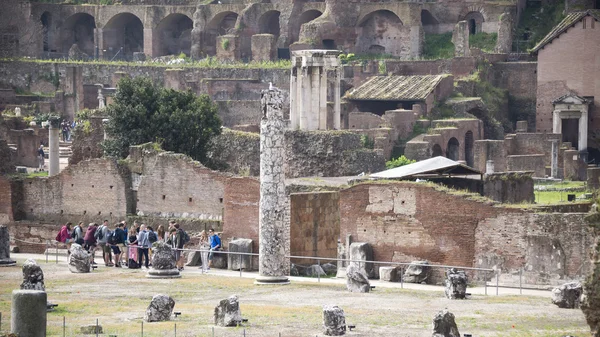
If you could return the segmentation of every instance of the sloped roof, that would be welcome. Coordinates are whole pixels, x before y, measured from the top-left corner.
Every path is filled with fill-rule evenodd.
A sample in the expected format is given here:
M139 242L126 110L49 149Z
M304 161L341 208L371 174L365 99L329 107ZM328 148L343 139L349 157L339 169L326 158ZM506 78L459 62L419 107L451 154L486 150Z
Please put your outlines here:
M585 17L590 16L594 17L598 21L600 21L600 10L585 10L587 11L574 12L570 13L541 40L531 51L532 53L536 53L550 43L556 38L563 33L580 21Z
M553 101L552 103L557 104L557 103L574 104L585 104L589 102L586 98L578 96L576 95L568 94L560 97Z
M481 172L462 164L442 156L438 156L433 158L428 159L411 164L387 170L370 175L371 178L392 179L406 178L417 175L430 174L444 174L467 175L481 174Z
M349 91L345 96L346 99L353 100L401 101L421 101L426 99L428 95L432 92L439 83L446 75L417 75L413 76L376 76L372 77L366 82L360 86Z

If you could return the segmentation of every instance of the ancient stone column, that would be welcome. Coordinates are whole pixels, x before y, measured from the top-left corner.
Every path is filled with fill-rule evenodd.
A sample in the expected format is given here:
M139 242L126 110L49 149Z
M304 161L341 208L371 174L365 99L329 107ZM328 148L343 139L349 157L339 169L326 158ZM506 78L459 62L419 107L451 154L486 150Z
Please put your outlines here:
M469 32L468 25L467 21L460 21L455 25L452 38L452 42L455 47L455 57L470 57L469 36Z
M0 228L0 267L7 266L13 266L17 263L14 260L10 259L10 237L8 229L6 225L1 225Z
M557 177L558 179L558 139L553 139L552 142L551 164L551 177L556 179Z
M47 295L45 291L33 290L14 290L12 294L11 321L11 332L19 336L36 337L46 337L46 332L47 315L46 313Z
M487 160L486 163L486 174L490 174L494 173L495 168L494 165L494 161L492 160Z
M256 280L255 284L288 284L289 262L290 240L289 205L289 198L286 193L285 184L285 176L283 167L285 162L284 133L290 123L284 119L283 112L284 97L283 92L275 88L262 91L261 103L263 114L261 121L260 144L260 195L259 218L259 275Z
M500 14L498 29L497 41L495 49L496 53L510 53L512 49L512 37L513 33L512 30L513 23L511 14L507 13Z
M55 125L55 122L51 122L49 128L49 163L48 176L54 176L60 172L59 161L59 139L60 125Z

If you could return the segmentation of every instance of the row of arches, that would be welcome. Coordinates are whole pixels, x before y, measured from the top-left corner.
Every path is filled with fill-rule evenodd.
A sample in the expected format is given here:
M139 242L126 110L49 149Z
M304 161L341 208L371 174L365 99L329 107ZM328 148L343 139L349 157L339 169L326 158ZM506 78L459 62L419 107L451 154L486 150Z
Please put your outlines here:
M444 152L439 144L434 144L432 148L432 157L440 156L444 156L452 160L456 161L460 160L460 143L458 139L453 137L448 140L445 153ZM464 159L468 167L473 167L474 163L474 139L473 132L469 130L465 133L463 145L464 147Z

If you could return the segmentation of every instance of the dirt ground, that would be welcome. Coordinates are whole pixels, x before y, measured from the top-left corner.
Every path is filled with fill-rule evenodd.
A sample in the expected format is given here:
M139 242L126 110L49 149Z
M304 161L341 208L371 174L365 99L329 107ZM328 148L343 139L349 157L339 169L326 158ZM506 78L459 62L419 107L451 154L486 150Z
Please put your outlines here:
M441 291L427 291L377 287L373 292L366 294L348 293L343 284L331 284L308 282L294 282L286 286L256 286L252 279L200 274L197 269L184 271L182 279L166 280L146 279L144 270L100 267L90 274L72 274L64 262L46 264L44 260L38 261L44 271L49 301L59 304L56 311L48 313L48 336L63 336L63 317L65 321L64 336L77 336L82 325L96 324L96 318L103 327L105 336L142 336L142 317L153 295L161 293L170 295L176 302L175 311L182 314L170 322L143 323L143 336L249 336L322 336L322 305L335 304L345 310L347 324L357 325L347 336L431 336L432 318L436 312L445 308L455 314L460 333L475 336L589 336L589 329L580 310L560 309L551 304L548 297L511 295L503 296L474 295L466 300L447 300ZM1 332L9 332L11 291L19 288L22 278L20 266L24 260L18 256L12 256L19 262L19 266L0 268L0 292ZM249 320L245 326L236 328L215 327L213 323L213 311L218 302L233 294L239 295L242 315Z

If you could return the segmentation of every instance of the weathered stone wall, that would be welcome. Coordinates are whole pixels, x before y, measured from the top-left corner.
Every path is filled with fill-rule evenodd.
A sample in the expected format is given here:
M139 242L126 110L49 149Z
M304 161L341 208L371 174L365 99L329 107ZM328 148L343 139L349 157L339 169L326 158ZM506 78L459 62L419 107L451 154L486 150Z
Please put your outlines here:
M17 152L13 152L4 139L0 139L0 175L3 174L11 173L15 172L15 167L14 158Z
M92 116L89 120L89 128L84 127L84 124L79 123L75 129L74 129L72 137L72 145L71 143L72 154L68 161L70 165L76 164L81 161L89 159L100 158L103 156L104 152L101 146L100 146L104 139L104 126L102 122L103 117Z
M0 191L2 191L0 194L0 223L5 224L13 220L12 195L11 181L0 175Z
M294 193L290 195L291 213L291 219L290 223L291 231L291 241L290 254L298 256L315 256L337 258L337 242L339 238L340 225L339 192L310 192L308 193ZM295 262L299 264L303 264L316 263L316 261L302 259Z
M507 171L533 171L533 177L545 177L546 173L544 159L545 159L543 154L531 154L527 155L507 155Z
M513 172L509 173L495 173L486 175L483 186L483 195L495 201L503 203L523 203L521 202L532 203L535 201L534 188L534 184L531 172Z
M493 85L503 89L508 90L509 96L508 106L511 120L526 120L528 123L528 132L535 132L536 91L537 85L537 62L499 62L494 64L490 69L491 70L488 74L488 78Z
M32 129L26 129L22 130L9 130L9 138L17 147L17 152L14 158L14 163L19 166L36 167L38 166L37 151L40 144L40 139L38 136L36 131Z
M487 160L493 160L494 164L494 172L502 172L506 171L506 152L505 145L503 140L489 140L479 140L474 142L475 163L474 168L483 173L487 173Z
M218 113L224 127L232 127L240 125L260 125L260 101L256 100L218 100L215 102L218 106Z
M232 130L228 129L224 129L221 135L213 138L209 157L213 163L222 170L243 176L258 176L260 171L259 161L260 153L260 141L258 133L254 133Z
M79 221L89 222L93 221L100 222L106 218L113 222L123 218L132 204L132 199L130 194L131 186L127 170L118 166L115 161L108 159L94 159L69 166L56 176L45 178L32 178L22 180L23 198L14 212L21 212L27 220L41 221L55 224Z

